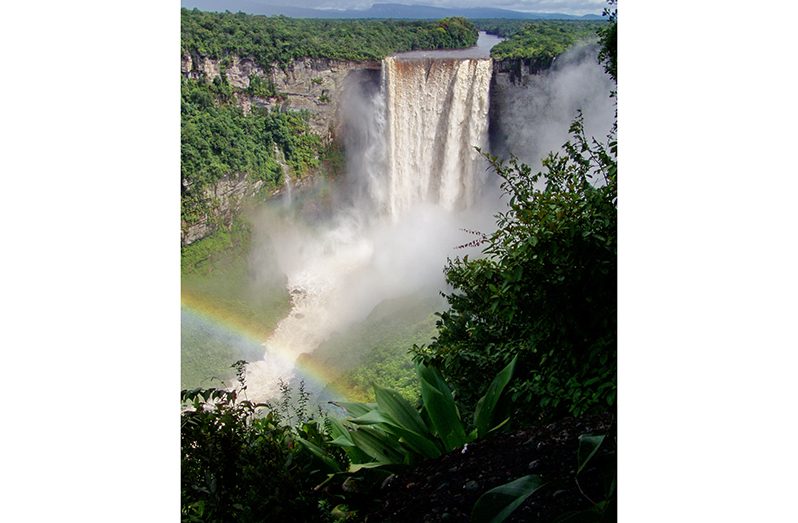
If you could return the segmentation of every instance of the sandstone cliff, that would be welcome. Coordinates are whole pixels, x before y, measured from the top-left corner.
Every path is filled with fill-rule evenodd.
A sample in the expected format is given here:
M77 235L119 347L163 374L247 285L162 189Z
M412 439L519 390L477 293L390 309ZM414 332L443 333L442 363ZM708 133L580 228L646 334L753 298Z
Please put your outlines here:
M284 68L274 65L267 71L251 58L232 56L223 61L194 54L185 54L181 60L181 73L189 78L200 79L210 82L224 72L227 81L236 89L242 90L235 94L239 104L245 112L249 112L252 106L272 107L279 106L287 109L306 110L310 113L310 124L312 129L327 142L335 139L339 124L339 102L348 76L352 71L368 69L380 70L380 61L349 61L318 58L296 60ZM271 98L263 98L249 95L242 91L249 88L252 76L257 76L272 83L279 96Z
M282 69L276 65L266 70L252 58L232 56L222 60L202 56L198 54L184 54L181 58L181 73L188 78L209 82L223 73L228 83L234 88L234 97L246 115L255 106L309 111L309 126L327 144L334 142L339 134L340 116L340 103L348 75L352 72L366 69L379 70L380 62L361 62L324 59L309 59L297 60ZM204 197L211 203L212 215L192 224L183 223L181 227L181 243L187 245L216 231L220 225L229 225L240 210L244 200L262 190L263 182L249 179L245 173L230 173L205 191ZM268 98L251 95L247 90L252 80L256 76L272 84L278 96ZM276 150L279 162L283 156ZM289 170L285 162L281 161L284 169Z

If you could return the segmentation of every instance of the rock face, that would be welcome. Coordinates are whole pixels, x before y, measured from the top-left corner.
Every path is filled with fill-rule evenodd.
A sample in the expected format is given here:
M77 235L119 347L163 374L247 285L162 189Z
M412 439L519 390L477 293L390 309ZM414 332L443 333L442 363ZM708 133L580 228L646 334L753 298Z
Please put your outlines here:
M323 59L306 59L296 61L284 70L276 69L272 71L272 78L276 91L282 95L284 100L283 105L291 108L308 110L311 116L310 122L312 129L326 141L336 140L341 120L339 113L344 88L347 78L351 72L367 69L380 70L380 62L360 62Z
M494 61L494 71L492 88L501 88L511 86L526 86L531 76L538 75L549 67L542 67L534 61L527 59L506 59L502 60Z
M213 219L206 218L190 225L184 223L181 232L181 245L187 245L216 231L220 224L230 225L234 217L240 210L245 197L255 194L265 183L259 180L251 181L245 173L228 174L210 188L206 189L204 197L213 204L214 214Z
M287 109L306 110L310 113L310 125L313 131L327 142L335 140L339 127L339 104L347 77L353 70L380 70L380 61L350 61L319 58L297 60L282 68L275 64L269 69L260 66L253 58L233 56L227 57L224 61L195 54L184 54L181 59L181 71L184 76L194 79L203 79L209 82L221 75L222 69L229 84L239 90L248 89L252 76L257 76L272 83L279 96L272 98L253 97L245 93L236 93L236 99L246 114L252 106L267 107L282 107Z
M269 108L274 107L297 110L308 110L310 128L327 143L335 141L340 129L340 103L347 77L353 71L380 69L380 62L362 62L325 59L309 59L297 60L282 69L275 65L269 69L262 67L253 58L230 56L223 60L206 57L196 54L184 54L181 58L181 73L188 78L209 82L223 74L234 89L234 98L245 114L249 113L253 106ZM222 225L229 225L240 210L244 200L258 192L263 187L263 182L250 180L244 173L231 173L207 190L204 196L211 204L212 214L193 224L183 223L181 229L181 243L187 245L212 233ZM270 98L254 96L246 91L255 75L274 85L278 96ZM282 159L278 153L278 162Z

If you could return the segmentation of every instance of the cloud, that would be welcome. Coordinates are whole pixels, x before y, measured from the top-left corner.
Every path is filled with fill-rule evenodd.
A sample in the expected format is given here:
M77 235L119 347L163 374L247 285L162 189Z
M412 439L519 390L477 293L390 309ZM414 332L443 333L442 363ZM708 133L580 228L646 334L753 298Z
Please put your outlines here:
M395 3L409 5L421 5L445 8L474 8L479 7L498 8L526 12L554 12L573 15L594 14L599 14L607 4L605 0L578 0L574 1L564 0L378 0L305 0L300 7L288 0L248 0L244 2L236 0L183 0L182 5L190 8L196 6L202 9L224 10L229 9L235 11L244 3L252 7L261 6L288 6L321 9L366 9L375 3Z

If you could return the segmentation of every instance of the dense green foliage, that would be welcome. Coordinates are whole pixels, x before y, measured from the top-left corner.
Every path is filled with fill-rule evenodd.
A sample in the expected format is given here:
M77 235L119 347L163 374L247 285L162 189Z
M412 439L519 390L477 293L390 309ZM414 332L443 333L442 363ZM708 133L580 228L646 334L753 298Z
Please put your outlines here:
M532 175L530 168L512 159L508 164L491 157L495 170L503 180L502 187L509 198L509 210L497 216L498 230L484 239L484 258L450 260L445 274L454 291L447 296L451 308L440 315L438 339L428 347L415 350L419 360L436 365L455 386L465 407L473 409L485 376L494 373L516 355L519 359L518 377L513 386L514 400L532 416L553 416L566 413L577 415L593 409L604 409L615 404L616 345L617 191L616 143L612 135L606 145L585 138L580 118L572 126L572 141L567 143L563 153L552 154L543 161L546 172Z
M611 77L617 81L617 9L615 6L618 0L608 0L610 7L605 9L604 15L607 16L610 23L599 31L601 50L599 54L599 60L604 63L605 70Z
M528 22L520 27L508 22L490 25L486 23L486 29L509 38L491 48L491 55L495 60L512 59L522 59L529 60L536 68L544 68L549 66L555 57L565 52L568 48L581 41L594 41L599 30L606 26L606 22L572 21L544 21Z
M418 400L420 391L412 359L407 350L415 344L430 343L436 331L434 314L444 303L439 296L413 295L382 302L363 321L348 327L344 332L336 333L326 340L311 354L300 356L303 365L307 362L316 367L323 367L331 376L337 376L330 384L335 390L345 390L350 399L367 402L374 400L373 384L396 390L409 400Z
M323 445L322 430L316 422L304 422L297 426L286 426L277 410L239 398L245 391L241 362L237 365L240 386L237 390L205 389L184 390L180 396L184 407L181 416L181 489L183 521L236 521L249 522L272 521L326 521L326 515L319 510L320 496L312 488L325 478L324 466L305 446L297 444L300 438ZM335 456L335 449L330 449L330 455Z
M219 59L232 55L253 57L262 67L269 69L274 63L283 66L298 58L323 58L357 60L378 60L394 52L421 49L461 48L475 45L478 35L475 26L465 19L456 17L433 21L296 19L279 16L272 17L225 13L213 13L182 9L181 14L181 50Z
M514 359L493 380L487 392L480 401L474 415L473 430L467 433L467 427L460 415L450 389L436 369L419 364L416 369L421 388L422 402L418 409L396 391L378 386L374 386L376 403L334 402L350 414L345 420L330 419L330 444L341 447L346 453L352 465L349 471L388 465L405 465L414 463L422 459L438 457L486 435L491 431L505 424L507 419L502 417L501 397L512 376L515 364ZM334 456L328 455L315 445L305 445L331 466L332 472L339 472Z
M530 20L518 19L472 19L472 21L479 31L482 31L505 38L509 38L520 31L526 26L532 22ZM548 23L545 21L541 21L537 23Z
M182 219L188 223L196 222L207 209L209 203L204 193L207 187L229 174L243 174L266 182L266 187L273 188L282 182L283 170L278 160L278 154L284 155L285 160L297 173L317 165L322 145L318 136L310 132L305 113L293 111L266 110L254 107L248 116L234 103L231 85L218 76L211 84L183 78L181 85L181 137Z

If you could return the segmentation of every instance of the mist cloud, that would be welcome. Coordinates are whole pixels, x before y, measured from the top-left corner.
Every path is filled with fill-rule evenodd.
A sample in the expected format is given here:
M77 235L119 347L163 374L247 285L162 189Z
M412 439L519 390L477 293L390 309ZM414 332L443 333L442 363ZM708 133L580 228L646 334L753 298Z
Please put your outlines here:
M513 154L533 168L533 173L540 169L540 162L549 152L558 151L569 138L568 130L578 111L582 110L586 135L595 137L601 141L610 130L615 120L615 104L609 93L616 87L597 60L598 46L592 45L574 49L557 58L551 70L538 75L529 75L527 85L497 85L493 94L491 122L492 145L494 154L506 158Z

